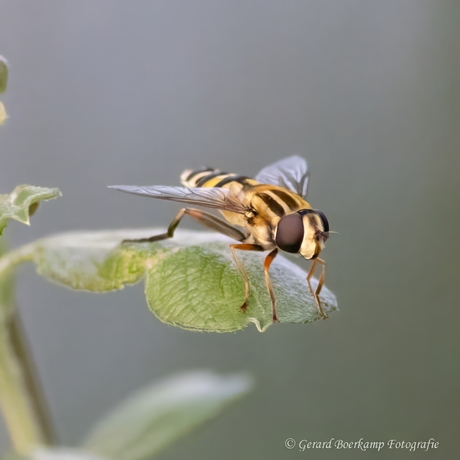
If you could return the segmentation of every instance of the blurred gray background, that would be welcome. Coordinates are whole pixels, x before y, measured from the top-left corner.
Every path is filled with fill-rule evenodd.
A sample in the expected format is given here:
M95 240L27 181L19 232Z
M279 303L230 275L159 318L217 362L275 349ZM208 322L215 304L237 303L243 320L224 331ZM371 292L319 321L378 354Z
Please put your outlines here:
M0 97L11 117L0 131L0 193L8 193L19 183L60 187L64 197L42 206L29 228L12 221L5 234L13 247L51 233L79 229L167 226L181 205L137 198L105 189L108 184L177 184L183 168L205 165L254 176L263 166L295 152L307 158L312 174L308 200L328 216L332 229L341 234L332 236L323 255L327 262L327 286L336 293L341 311L322 321L306 325L275 325L262 335L253 327L235 334L208 334L184 331L161 323L146 308L142 285L105 295L77 293L52 285L35 275L33 267L22 268L18 283L18 300L62 444L75 445L110 407L145 383L185 369L206 368L225 373L246 370L257 378L257 390L207 426L162 453L158 459L313 458L355 459L357 451L288 451L283 444L287 437L317 441L334 439L422 441L434 437L441 447L423 458L458 458L459 396L459 245L460 99L459 85L460 5L454 0L328 1L124 1L1 1L0 6L0 52L10 60L10 80L7 92ZM367 458L418 458L422 453L390 450L362 454ZM188 220L183 227L198 228Z

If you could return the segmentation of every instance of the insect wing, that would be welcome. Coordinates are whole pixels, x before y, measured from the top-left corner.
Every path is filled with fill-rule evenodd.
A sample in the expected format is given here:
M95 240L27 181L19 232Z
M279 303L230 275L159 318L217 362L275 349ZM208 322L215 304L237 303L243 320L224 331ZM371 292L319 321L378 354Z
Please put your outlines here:
M234 196L228 189L218 188L192 188L169 186L109 186L109 187L120 191L137 195L179 202L206 207L243 214L250 210Z
M262 169L255 178L260 183L280 186L292 191L304 198L306 197L308 189L309 173L306 160L296 155L278 161Z

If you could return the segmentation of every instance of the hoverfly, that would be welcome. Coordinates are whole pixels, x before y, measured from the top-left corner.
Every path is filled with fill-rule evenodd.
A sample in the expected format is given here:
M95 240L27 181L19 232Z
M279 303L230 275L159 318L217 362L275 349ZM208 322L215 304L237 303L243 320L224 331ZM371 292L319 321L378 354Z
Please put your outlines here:
M166 233L139 240L127 240L123 242L153 242L173 237L176 229L184 215L188 215L206 227L219 232L239 242L230 246L233 257L245 283L245 299L241 309L246 309L249 294L249 282L248 277L236 254L236 250L251 251L270 251L264 261L264 271L266 284L271 298L273 311L273 321L277 322L276 301L269 274L269 269L279 250L300 255L304 258L313 262L306 279L321 316L325 319L327 315L322 309L319 297L325 279L325 262L318 257L329 236L329 225L326 216L320 211L312 209L306 198L308 186L309 174L306 161L298 156L292 156L276 162L262 169L254 179L239 175L226 173L212 168L204 168L197 170L186 170L180 175L183 187L167 186L112 186L108 187L132 194L195 205L219 210L226 221L206 212L193 208L182 208L170 224ZM310 280L318 263L323 266L316 290L313 289Z

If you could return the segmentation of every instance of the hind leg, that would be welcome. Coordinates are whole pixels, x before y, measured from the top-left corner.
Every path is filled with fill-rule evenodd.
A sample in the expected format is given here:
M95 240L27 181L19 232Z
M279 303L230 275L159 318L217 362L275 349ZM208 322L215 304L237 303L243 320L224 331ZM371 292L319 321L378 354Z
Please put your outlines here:
M166 232L164 233L147 238L129 240L123 240L123 243L138 243L159 241L173 237L174 233L184 215L188 215L206 227L223 234L235 240L240 241L244 240L247 236L237 229L226 222L213 215L197 209L191 208L182 208L170 224Z
M239 271L243 278L245 283L245 297L243 305L240 308L245 311L247 307L247 303L249 295L249 280L247 274L238 258L237 258L235 250L256 251L264 251L262 246L254 244L231 244L230 247L232 254L237 266Z
M266 285L270 295L272 303L272 312L273 322L278 322L276 311L276 299L269 274L269 269L273 261L278 253L278 249L276 248L269 253L265 259L264 264L264 270Z

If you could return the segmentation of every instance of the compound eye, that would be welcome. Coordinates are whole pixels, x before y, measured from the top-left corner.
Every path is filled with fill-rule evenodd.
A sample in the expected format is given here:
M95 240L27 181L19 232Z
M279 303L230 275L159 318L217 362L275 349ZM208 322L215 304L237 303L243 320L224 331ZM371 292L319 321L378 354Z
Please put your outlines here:
M304 236L304 228L302 218L300 214L294 213L281 218L278 224L276 236L276 245L282 250L291 253L298 253L300 249Z

